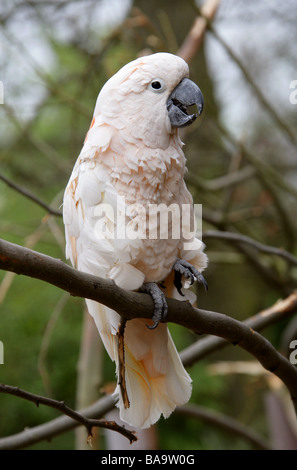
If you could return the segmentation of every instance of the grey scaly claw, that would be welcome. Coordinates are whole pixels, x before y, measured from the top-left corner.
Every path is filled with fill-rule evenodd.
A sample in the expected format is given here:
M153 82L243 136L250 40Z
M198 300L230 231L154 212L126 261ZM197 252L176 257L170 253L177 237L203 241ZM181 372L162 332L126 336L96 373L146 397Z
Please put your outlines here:
M192 285L196 279L197 281L202 283L206 291L208 290L208 285L203 275L192 265L188 262L179 258L174 264L173 269L175 273L174 284L180 295L184 296L181 290L182 288L182 276L190 280L190 285Z
M145 282L139 291L147 293L152 297L154 304L154 313L152 317L154 324L151 326L145 325L150 329L155 329L158 325L160 321L164 320L167 314L168 308L166 299L164 294L155 282Z

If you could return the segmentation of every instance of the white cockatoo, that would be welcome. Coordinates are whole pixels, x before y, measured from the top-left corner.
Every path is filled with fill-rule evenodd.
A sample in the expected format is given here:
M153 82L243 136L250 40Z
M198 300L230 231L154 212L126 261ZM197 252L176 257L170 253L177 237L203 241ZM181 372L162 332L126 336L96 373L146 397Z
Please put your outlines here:
M152 321L139 318L127 321L124 337L126 391L129 403L124 403L119 382L114 392L117 396L121 420L137 428L148 428L162 416L168 417L177 406L187 402L191 394L191 379L183 366L166 324L166 296L193 301L194 294L187 287L197 280L207 286L201 273L208 263L203 244L196 237L192 226L194 217L193 202L184 182L185 158L177 129L192 123L203 110L203 99L200 88L188 78L190 68L182 58L168 53L157 53L139 58L126 65L107 81L99 93L91 125L65 191L63 205L63 214L66 236L66 255L77 269L100 277L112 279L120 287L130 290L141 289L151 295L156 306ZM105 306L87 299L87 307L94 320L110 358L116 363L116 372L119 373L118 340L119 314ZM188 114L187 108L196 103L198 114Z

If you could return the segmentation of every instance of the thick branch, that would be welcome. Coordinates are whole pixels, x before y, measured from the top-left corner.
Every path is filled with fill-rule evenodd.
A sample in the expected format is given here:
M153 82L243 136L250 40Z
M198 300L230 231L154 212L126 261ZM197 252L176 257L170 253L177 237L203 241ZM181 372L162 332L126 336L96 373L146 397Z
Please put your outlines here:
M76 270L59 260L5 241L0 240L0 269L11 271L46 281L68 292L72 295L97 301L115 310L128 320L139 317L139 311L142 318L151 318L153 314L153 301L149 295L136 292L126 291L115 285L113 281L99 278ZM297 370L289 361L275 350L271 343L244 323L222 314L193 308L188 302L183 302L168 298L168 305L167 321L176 323L201 334L209 334L221 337L233 344L238 345L253 355L268 371L272 372L284 382L290 392L295 408L297 400Z
M278 301L268 308L258 313L243 322L251 329L259 331L266 327L272 325L281 320L283 320L297 311L297 291L295 291L286 298ZM210 354L223 348L229 345L227 341L219 337L207 336L198 340L180 352L180 356L185 367L187 367L204 358Z
M48 439L72 429L79 423L65 416L60 417L38 426L31 428L27 428L23 431L15 435L4 437L0 439L0 450L9 449L17 449L27 447L43 440ZM293 292L287 299L277 301L274 305L258 313L246 321L247 325L251 328L259 330L285 318L297 310L297 292ZM222 338L208 336L200 339L184 350L180 354L184 366L189 366L213 352L230 344ZM87 408L78 412L85 417L99 418L114 407L115 402L113 396L109 395L98 400ZM204 413L204 408L200 414L199 408L195 413L199 418L220 426L220 424L213 421L212 417ZM226 425L224 420L222 426ZM237 430L234 428L235 432L238 434ZM248 434L251 431L247 430ZM248 436L243 437L248 438Z

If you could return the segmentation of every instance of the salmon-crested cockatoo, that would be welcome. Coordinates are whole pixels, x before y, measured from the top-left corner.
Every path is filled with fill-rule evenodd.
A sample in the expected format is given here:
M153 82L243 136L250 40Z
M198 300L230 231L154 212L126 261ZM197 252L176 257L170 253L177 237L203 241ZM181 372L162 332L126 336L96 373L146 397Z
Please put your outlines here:
M151 295L155 306L152 320L137 318L127 322L124 333L125 380L128 403L124 402L119 381L115 390L121 420L137 428L148 428L162 416L168 417L177 406L187 402L191 394L191 379L183 366L165 321L167 311L166 296L193 302L194 293L188 288L196 280L208 287L201 273L208 263L202 242L195 238L193 200L184 182L185 158L177 129L192 123L203 110L203 96L198 86L189 79L189 67L182 58L168 53L157 53L139 58L127 64L108 80L99 93L91 125L64 194L63 213L66 235L66 255L77 269L103 278L112 279L119 286L128 290L141 290ZM118 333L120 317L116 312L94 301L86 299L87 308L94 320L108 354L116 364L116 371L119 376ZM197 113L191 115L186 111L195 104Z

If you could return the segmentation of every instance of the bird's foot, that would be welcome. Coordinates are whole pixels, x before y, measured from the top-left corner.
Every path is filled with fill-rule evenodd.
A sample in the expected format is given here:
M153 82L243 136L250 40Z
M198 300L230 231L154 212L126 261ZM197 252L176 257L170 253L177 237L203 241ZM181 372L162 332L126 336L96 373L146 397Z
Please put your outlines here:
M150 329L155 329L158 325L160 321L164 320L167 314L168 308L166 299L164 294L155 282L145 282L139 291L147 293L152 297L154 304L154 313L152 317L154 324L151 326L146 325Z
M203 275L192 265L188 262L184 260L178 259L175 263L173 267L174 273L175 271L174 284L175 286L181 296L185 296L184 295L181 290L183 286L182 285L182 276L190 280L190 285L192 285L196 280L202 283L206 291L208 290L208 286L206 281Z

